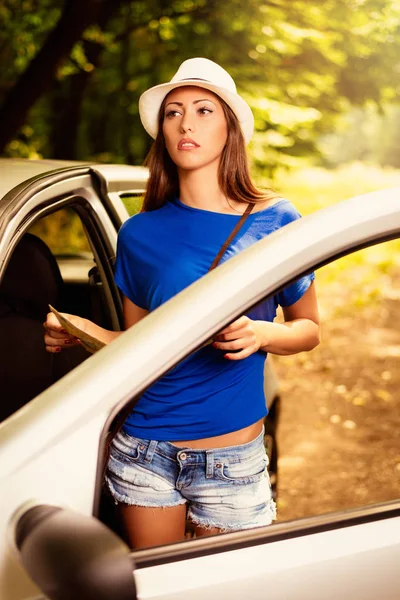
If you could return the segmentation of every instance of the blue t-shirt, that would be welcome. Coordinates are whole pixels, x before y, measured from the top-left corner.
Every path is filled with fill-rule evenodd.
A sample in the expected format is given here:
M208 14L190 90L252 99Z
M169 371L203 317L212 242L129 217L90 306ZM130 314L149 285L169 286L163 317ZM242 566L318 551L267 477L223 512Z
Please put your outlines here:
M144 439L176 441L198 439L220 435L241 429L254 423L267 414L263 383L265 355L261 350L240 361L229 361L223 357L224 352L209 345L193 353L171 370L144 392L123 426L127 434ZM241 216L213 212L189 207L176 199L153 211L140 213L127 220L121 228L118 239L115 281L125 296L141 308L152 311L207 273L215 257ZM221 263L274 231L299 218L300 214L288 200L282 199L272 205L250 215L221 259ZM259 304L246 314L252 319L274 321L277 305L290 306L302 297L314 278L314 273L300 279L275 296Z

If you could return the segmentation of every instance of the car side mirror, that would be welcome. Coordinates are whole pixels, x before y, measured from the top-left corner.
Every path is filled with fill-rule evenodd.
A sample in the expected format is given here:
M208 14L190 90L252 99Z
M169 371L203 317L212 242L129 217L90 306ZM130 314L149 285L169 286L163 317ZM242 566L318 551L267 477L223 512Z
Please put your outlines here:
M97 519L55 506L38 505L28 509L19 519L15 528L16 545L19 551L22 562L29 575L50 600L108 600L113 597L122 600L135 600L137 596L133 573L134 567L129 548L120 538Z

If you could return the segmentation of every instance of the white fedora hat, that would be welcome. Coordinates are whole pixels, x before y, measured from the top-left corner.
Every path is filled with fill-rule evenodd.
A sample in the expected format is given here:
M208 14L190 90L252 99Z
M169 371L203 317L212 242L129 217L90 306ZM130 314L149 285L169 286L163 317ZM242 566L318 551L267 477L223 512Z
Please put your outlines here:
M159 110L166 95L172 90L178 87L189 86L197 86L212 91L226 102L234 112L239 122L246 144L250 141L254 128L254 117L248 104L237 94L235 82L232 78L221 66L206 58L192 58L183 62L170 82L155 86L144 92L139 98L139 114L144 127L151 137L156 138L158 131L158 120Z

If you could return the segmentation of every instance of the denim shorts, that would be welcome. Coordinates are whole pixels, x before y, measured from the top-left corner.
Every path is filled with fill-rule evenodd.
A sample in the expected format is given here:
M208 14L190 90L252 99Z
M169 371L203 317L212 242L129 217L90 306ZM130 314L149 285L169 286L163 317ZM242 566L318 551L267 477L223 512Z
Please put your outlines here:
M268 460L263 441L263 432L255 439L249 443L215 449L195 449L178 447L169 442L138 439L120 430L111 443L110 457L106 474L106 482L116 503L149 507L169 507L187 503L187 516L193 523L206 528L217 528L223 531L232 531L267 525L276 518L276 508L273 500L267 467Z

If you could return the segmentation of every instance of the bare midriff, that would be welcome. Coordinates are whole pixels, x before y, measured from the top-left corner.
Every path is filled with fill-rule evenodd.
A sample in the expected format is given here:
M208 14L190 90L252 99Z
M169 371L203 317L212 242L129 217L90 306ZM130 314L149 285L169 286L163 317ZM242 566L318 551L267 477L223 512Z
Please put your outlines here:
M242 429L222 435L194 440L176 441L170 442L179 447L198 449L203 449L220 448L237 445L244 444L252 441L261 433L263 424L263 418L255 423Z

